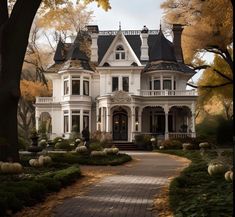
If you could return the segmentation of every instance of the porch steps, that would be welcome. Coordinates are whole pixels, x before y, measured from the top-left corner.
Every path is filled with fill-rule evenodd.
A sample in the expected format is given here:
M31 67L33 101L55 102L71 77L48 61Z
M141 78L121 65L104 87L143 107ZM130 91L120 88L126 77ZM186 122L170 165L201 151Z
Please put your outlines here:
M118 150L129 151L133 151L138 150L137 145L132 142L113 142L109 144L110 146L114 145L118 148L120 149Z

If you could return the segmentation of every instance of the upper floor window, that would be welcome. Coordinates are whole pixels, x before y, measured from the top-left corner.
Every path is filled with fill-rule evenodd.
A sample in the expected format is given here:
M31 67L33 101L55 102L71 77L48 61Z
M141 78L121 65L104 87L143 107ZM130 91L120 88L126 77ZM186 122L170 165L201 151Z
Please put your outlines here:
M70 94L69 93L69 81L68 77L65 77L64 80L64 95Z
M160 90L161 88L160 84L160 80L154 80L154 90Z
M118 83L119 78L117 77L112 77L112 91L117 91L118 89L119 84Z
M163 80L163 89L166 90L164 89L172 90L172 81L170 79L167 79Z
M122 85L123 91L129 92L129 77L123 77L122 80Z
M89 96L89 78L85 77L84 76L83 85L83 95L85 95Z
M122 45L118 45L116 49L115 57L117 61L118 60L125 59L125 51Z
M80 77L72 77L72 95L80 95Z

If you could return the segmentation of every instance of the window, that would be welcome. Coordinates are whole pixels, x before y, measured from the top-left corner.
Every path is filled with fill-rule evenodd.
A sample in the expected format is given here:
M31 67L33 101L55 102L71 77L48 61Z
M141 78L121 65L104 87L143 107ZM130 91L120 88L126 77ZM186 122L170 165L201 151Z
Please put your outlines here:
M70 132L69 131L69 120L68 111L64 111L64 133Z
M129 92L129 77L123 77L122 80L122 85L123 91Z
M118 83L118 79L120 78L116 77L112 77L112 91L117 91L118 89L118 85L119 87Z
M115 54L116 60L126 59L125 58L125 51L122 45L118 45L116 49L116 56Z
M83 94L89 96L89 81L85 80L83 82Z
M83 129L87 127L89 128L89 111L84 111L83 114Z
M80 132L80 112L79 110L75 110L73 111L72 112L72 131L75 132Z
M69 93L69 80L64 80L64 95L70 94Z
M171 80L170 80L166 79L168 80L163 80L163 89L165 90L166 89L171 90L172 89L172 85L170 84L172 84Z
M160 90L161 89L160 84L160 80L154 80L154 90Z
M80 95L80 80L72 80L72 95Z

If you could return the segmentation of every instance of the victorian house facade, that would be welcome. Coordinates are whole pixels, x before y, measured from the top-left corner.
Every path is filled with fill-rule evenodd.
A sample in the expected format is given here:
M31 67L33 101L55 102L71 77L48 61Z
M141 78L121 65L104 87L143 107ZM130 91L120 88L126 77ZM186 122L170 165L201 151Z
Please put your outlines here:
M87 26L87 32L81 33L70 43L59 42L54 57L54 62L45 74L53 83L53 97L36 97L36 128L39 128L43 114L47 113L51 119L51 137L62 136L68 137L73 130L81 131L87 126L92 133L98 130L111 133L113 141L133 141L136 134L149 134L163 137L164 139L182 137L195 137L195 106L197 94L194 90L186 90L186 83L196 72L184 64L181 46L181 35L183 30L181 25L173 25L173 43L164 36L162 30L124 31L120 29L116 31L99 31L98 26ZM84 48L85 43L82 39L81 34L87 35L89 47Z

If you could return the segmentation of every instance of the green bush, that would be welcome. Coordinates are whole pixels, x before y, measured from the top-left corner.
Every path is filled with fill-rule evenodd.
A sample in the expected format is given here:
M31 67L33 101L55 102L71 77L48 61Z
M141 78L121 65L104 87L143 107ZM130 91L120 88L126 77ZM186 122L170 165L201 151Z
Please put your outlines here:
M61 186L66 186L74 182L77 178L81 176L81 172L79 167L75 166L71 166L73 167L70 167L66 169L58 171L53 177L53 179L57 180L58 181L63 185Z
M59 149L69 151L70 149L71 151L73 147L71 147L68 140L63 140L60 142L58 141L55 145L55 149Z
M221 118L219 121L219 124L216 130L216 136L217 144L220 146L232 146L233 142L233 120L226 120Z
M91 143L89 146L90 151L99 151L103 150L103 146L99 143L98 142L94 143Z
M40 177L36 179L37 182L43 184L46 188L48 193L49 192L55 192L59 191L61 187L61 183L57 180L54 179L50 177Z
M182 147L182 143L180 142L182 141L169 139L167 140L162 141L161 146L164 146L164 149L181 149Z

